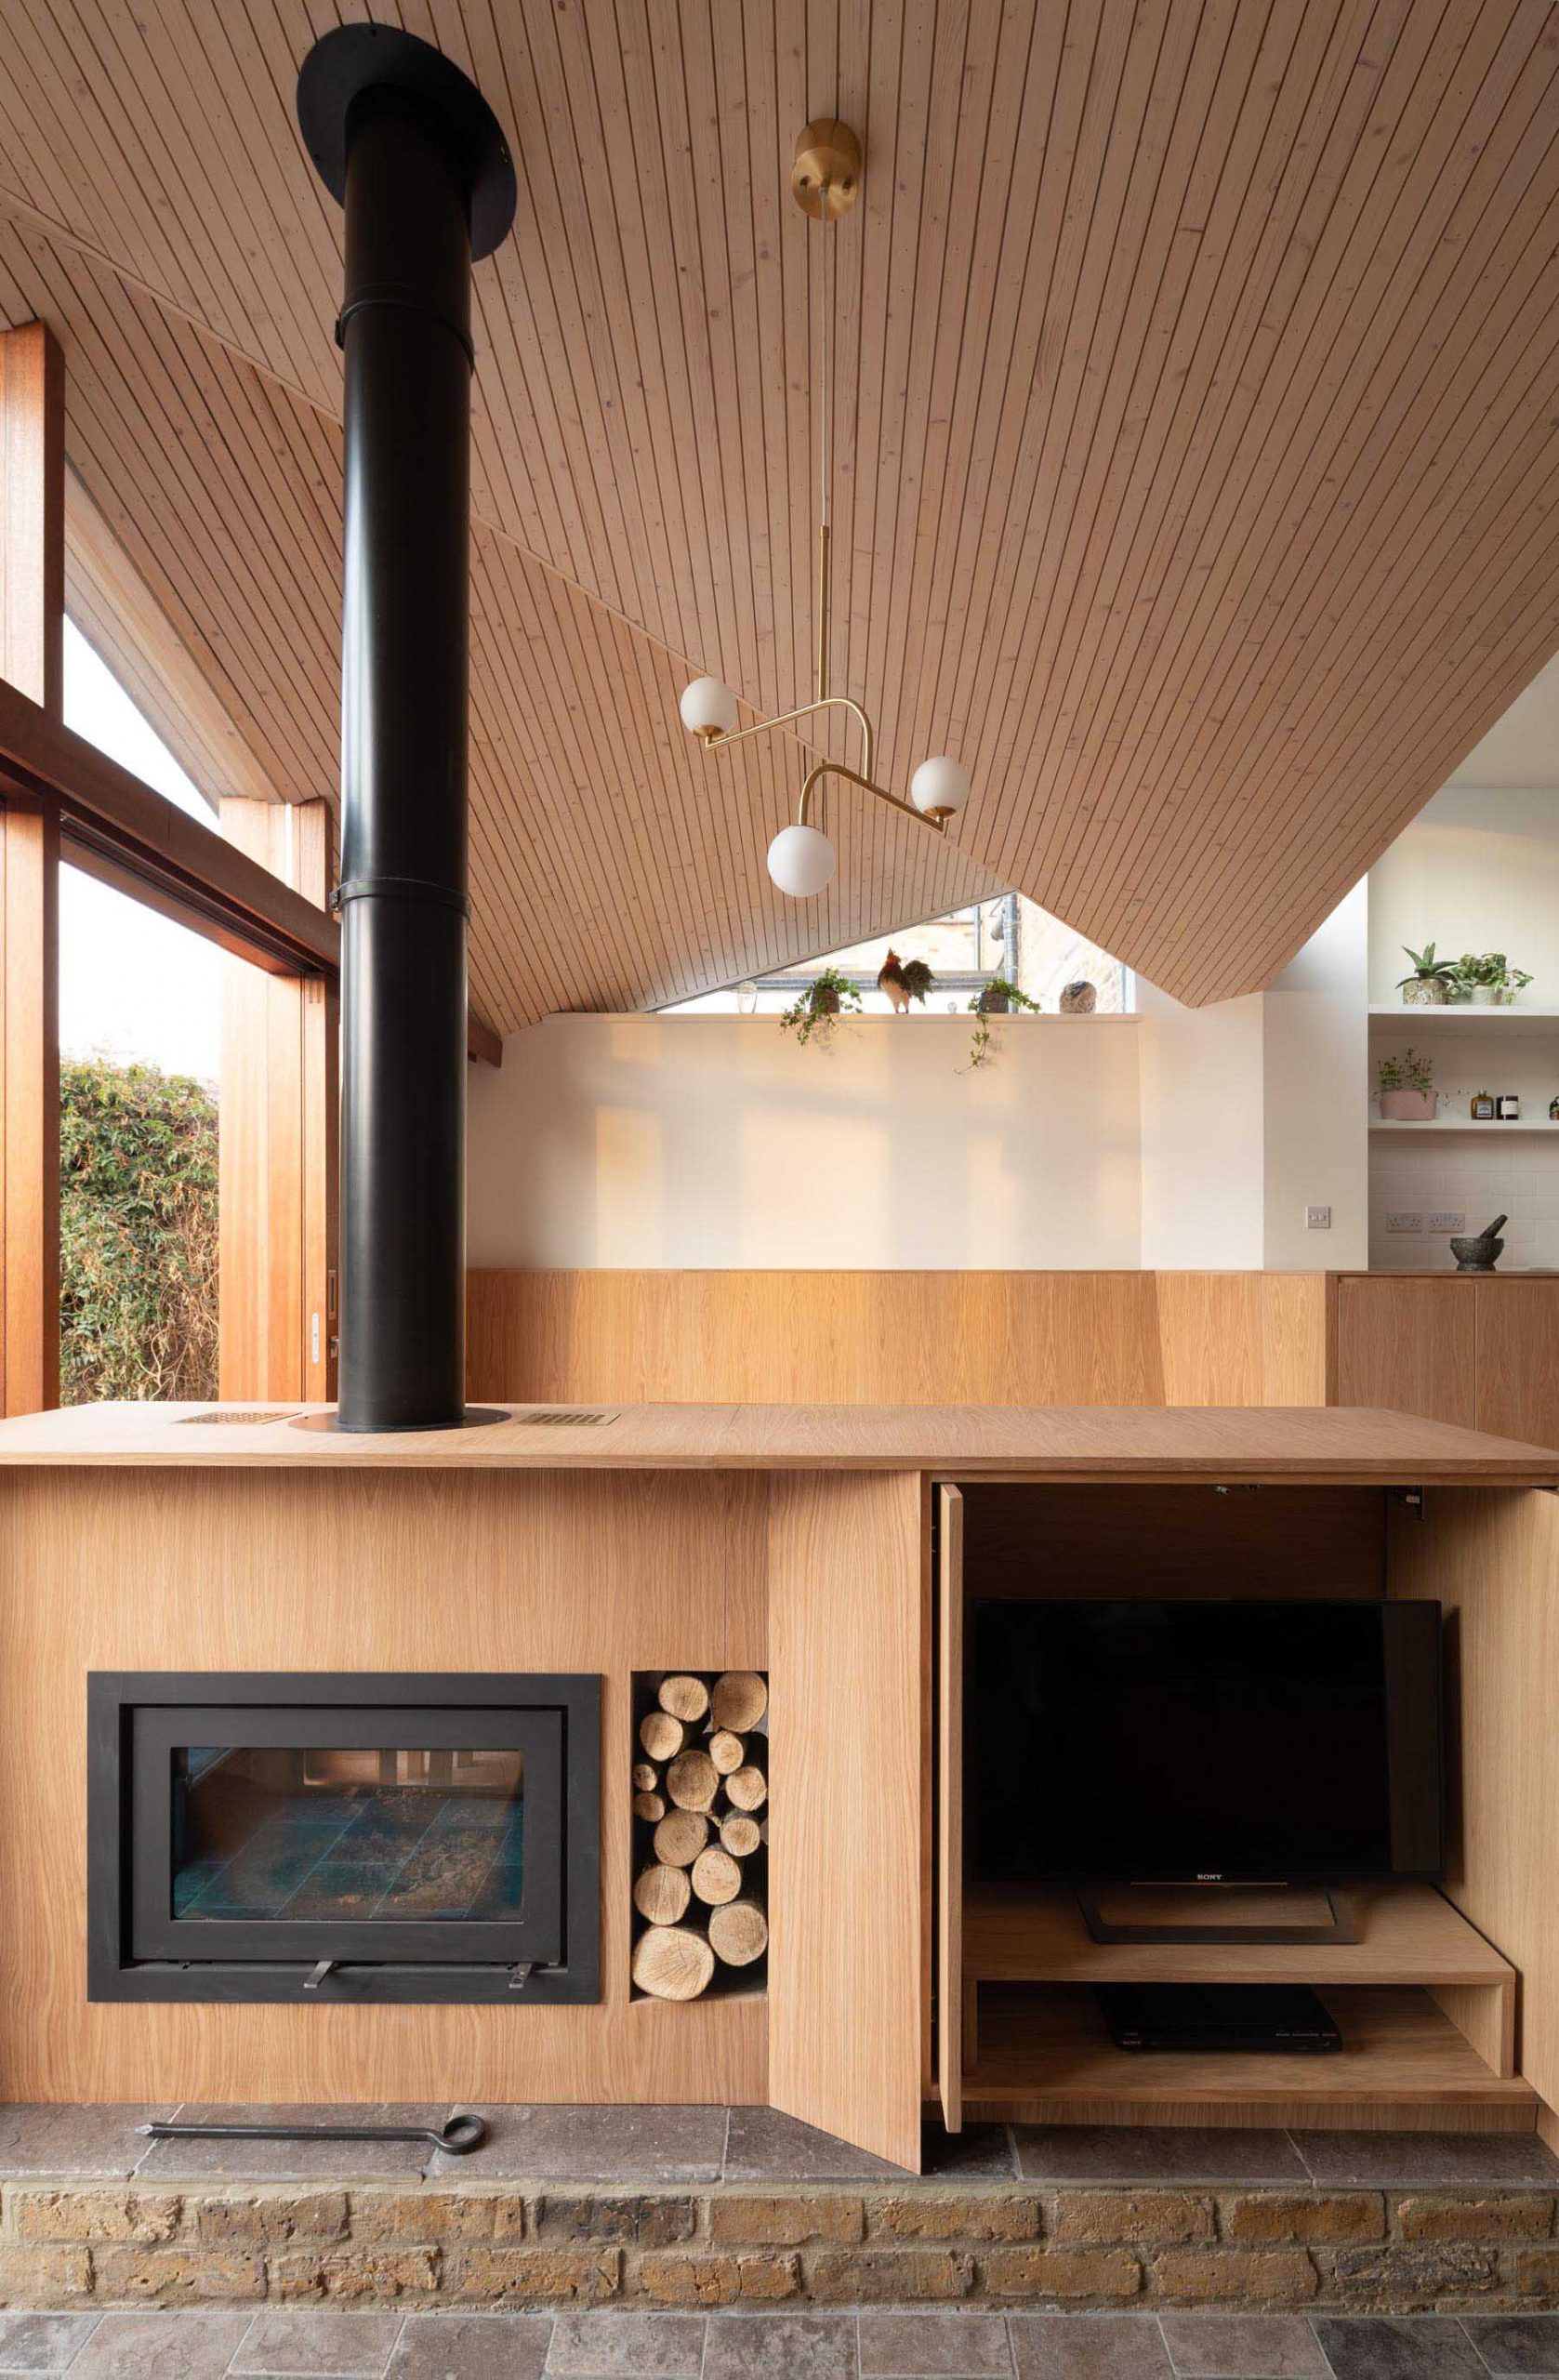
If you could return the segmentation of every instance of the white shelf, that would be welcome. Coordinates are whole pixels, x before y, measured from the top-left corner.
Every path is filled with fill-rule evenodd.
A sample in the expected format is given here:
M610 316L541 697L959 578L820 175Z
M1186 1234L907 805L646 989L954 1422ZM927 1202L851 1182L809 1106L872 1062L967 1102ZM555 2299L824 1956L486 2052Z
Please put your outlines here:
M1374 1133L1411 1133L1419 1136L1475 1133L1492 1138L1523 1134L1546 1134L1559 1137L1559 1122L1523 1119L1515 1122L1436 1120L1428 1122L1371 1118L1367 1129Z
M1529 1004L1510 1006L1475 1006L1470 1003L1438 1006L1371 1005L1367 1012L1371 1022L1389 1022L1394 1025L1410 1025L1415 1029L1426 1023L1452 1022L1459 1025L1497 1023L1502 1025L1527 1025L1559 1032L1559 1008Z

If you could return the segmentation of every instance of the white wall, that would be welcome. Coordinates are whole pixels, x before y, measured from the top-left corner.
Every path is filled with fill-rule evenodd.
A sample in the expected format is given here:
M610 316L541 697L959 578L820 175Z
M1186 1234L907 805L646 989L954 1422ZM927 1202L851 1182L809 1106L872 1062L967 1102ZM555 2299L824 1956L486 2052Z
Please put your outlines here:
M1263 1105L1262 1094L1262 997L1257 994L1202 1009L1190 1009L1140 980L1137 999L1142 1019L1142 1264L1150 1269L1258 1269L1263 1263Z
M1559 789L1499 790L1448 787L1437 794L1369 873L1369 999L1375 1005L1396 1000L1396 981L1408 970L1403 945L1418 949L1432 939L1442 956L1497 949L1534 976L1524 1001L1559 1007Z
M998 1056L978 1074L966 1069L973 1020L943 1016L842 1019L828 1048L799 1048L772 1017L560 1016L506 1040L502 1069L471 1069L469 1253L472 1265L518 1267L1130 1268L1140 1263L1138 1030L1131 1018L1016 1018L996 1022Z

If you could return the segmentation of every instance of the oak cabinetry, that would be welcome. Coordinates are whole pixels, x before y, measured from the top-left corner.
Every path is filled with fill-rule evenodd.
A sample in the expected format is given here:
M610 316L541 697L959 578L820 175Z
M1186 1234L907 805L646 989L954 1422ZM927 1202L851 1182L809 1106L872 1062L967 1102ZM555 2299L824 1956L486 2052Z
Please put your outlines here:
M1341 1275L1336 1282L1334 1404L1382 1407L1547 1446L1559 1446L1559 1280L1540 1276Z

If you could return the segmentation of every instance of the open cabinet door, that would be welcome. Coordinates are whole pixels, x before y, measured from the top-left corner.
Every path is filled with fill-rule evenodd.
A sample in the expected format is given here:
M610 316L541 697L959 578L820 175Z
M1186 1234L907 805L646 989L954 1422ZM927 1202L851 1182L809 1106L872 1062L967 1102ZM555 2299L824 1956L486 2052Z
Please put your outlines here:
M770 1481L769 1612L771 1815L769 1999L770 2101L776 2108L911 2170L919 2170L926 1974L924 1698L930 1620L921 1482L918 1474L777 1474Z
M946 1484L938 1488L937 1619L938 1622L936 1836L937 1956L936 1963L936 2066L938 2085L946 2130L957 2133L962 2129L963 1971L963 1501L958 1488Z

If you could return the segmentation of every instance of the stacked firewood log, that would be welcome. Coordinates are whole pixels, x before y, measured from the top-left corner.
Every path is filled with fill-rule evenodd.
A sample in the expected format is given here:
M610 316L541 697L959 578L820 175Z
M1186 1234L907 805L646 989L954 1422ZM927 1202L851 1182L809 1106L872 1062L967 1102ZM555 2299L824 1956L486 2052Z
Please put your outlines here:
M766 1952L767 1736L760 1728L767 1709L767 1682L754 1672L726 1672L712 1679L683 1672L665 1675L639 1723L632 1782L635 1826L634 1906L642 1924L632 1952L632 1981L641 1991L656 1998L685 2002L707 1992L721 1971L752 1968Z

